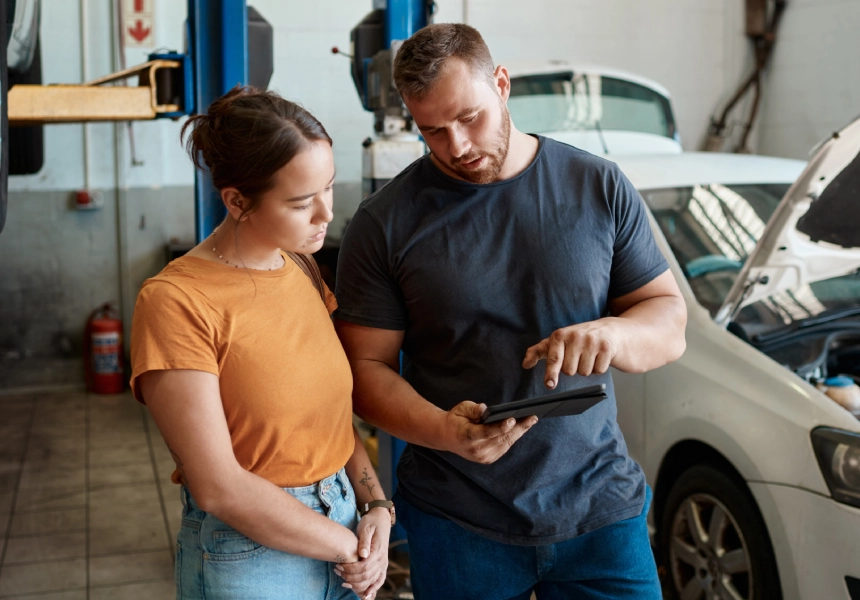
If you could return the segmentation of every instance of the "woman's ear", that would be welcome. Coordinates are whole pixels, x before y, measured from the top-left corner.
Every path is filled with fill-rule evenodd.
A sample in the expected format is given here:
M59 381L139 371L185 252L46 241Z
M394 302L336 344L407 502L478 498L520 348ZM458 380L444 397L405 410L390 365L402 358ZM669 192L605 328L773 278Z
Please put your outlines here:
M221 197L228 212L233 219L238 221L238 220L247 218L247 214L243 216L243 212L247 209L248 200L244 198L237 188L225 188L221 190Z

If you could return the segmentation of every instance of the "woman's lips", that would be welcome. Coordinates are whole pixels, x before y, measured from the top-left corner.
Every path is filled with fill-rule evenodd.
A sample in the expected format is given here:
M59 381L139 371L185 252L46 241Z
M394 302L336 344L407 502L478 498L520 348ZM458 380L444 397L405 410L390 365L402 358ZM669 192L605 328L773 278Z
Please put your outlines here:
M322 230L322 231L315 235L310 237L309 240L314 241L314 242L322 240L325 236L326 234L326 230Z

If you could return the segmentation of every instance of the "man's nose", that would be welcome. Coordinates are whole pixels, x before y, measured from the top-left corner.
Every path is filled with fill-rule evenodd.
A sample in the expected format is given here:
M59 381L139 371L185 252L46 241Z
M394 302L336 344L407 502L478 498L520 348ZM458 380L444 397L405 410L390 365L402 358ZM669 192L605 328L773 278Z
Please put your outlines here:
M450 150L453 157L458 159L467 155L471 148L471 143L459 128L452 128L449 139Z

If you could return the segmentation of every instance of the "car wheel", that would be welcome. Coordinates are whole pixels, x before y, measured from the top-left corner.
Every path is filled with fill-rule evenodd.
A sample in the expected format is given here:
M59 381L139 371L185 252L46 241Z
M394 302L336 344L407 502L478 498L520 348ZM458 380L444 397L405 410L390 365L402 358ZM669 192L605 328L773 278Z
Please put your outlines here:
M665 505L659 534L661 562L667 573L666 596L672 600L778 600L782 597L777 568L768 533L751 493L744 485L713 466L699 465L686 470L672 486Z
M9 145L10 151L8 168L10 175L23 175L34 174L40 171L44 163L44 126L40 125L13 127L9 129ZM8 72L8 85L10 89L17 84L42 85L42 78L40 40L36 39L33 58L29 68L26 72L20 73Z

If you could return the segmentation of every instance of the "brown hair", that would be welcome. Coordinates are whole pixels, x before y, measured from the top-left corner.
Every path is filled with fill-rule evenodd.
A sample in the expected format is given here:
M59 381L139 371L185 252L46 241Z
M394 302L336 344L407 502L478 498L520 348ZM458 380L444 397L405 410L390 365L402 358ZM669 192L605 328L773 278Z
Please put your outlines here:
M273 175L313 141L333 142L321 123L306 109L281 97L275 92L261 90L248 86L236 86L209 106L206 114L193 115L183 126L179 137L183 142L187 128L192 128L185 147L196 167L202 170L208 168L215 188L219 190L233 186L249 201L242 214L248 213L256 208L260 196L273 186Z
M473 75L486 78L491 85L494 80L494 64L488 48L481 35L475 28L464 24L454 23L439 23L422 28L402 44L396 55L393 69L395 84L401 96L421 98L429 92L443 73L445 64L451 58L460 59L468 65Z

